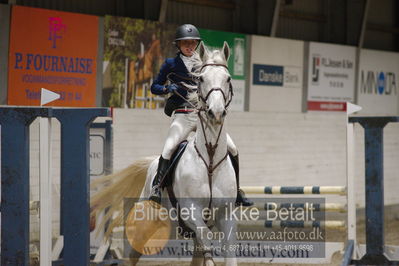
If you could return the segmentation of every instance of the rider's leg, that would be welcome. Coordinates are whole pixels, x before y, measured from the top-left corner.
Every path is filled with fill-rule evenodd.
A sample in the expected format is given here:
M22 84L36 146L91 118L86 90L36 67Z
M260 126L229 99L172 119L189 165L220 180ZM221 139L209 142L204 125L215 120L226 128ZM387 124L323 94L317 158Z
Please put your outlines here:
M251 206L255 203L249 199L245 196L244 192L240 189L239 172L239 159L238 150L234 143L228 133L227 135L227 144L230 158L234 168L236 176L237 190L237 195L236 204L238 205L247 206Z
M157 171L152 183L152 188L151 193L149 197L149 200L153 201L159 204L161 203L161 189L159 186L162 180L166 173L169 166L169 159L166 159L161 155L159 159Z
M160 204L161 200L161 189L159 186L167 171L169 167L169 163L172 155L176 148L178 144L185 140L196 125L195 114L175 114L174 119L169 129L167 139L164 146L162 153L159 160L157 172L152 184L152 188L151 193L149 199L156 202Z

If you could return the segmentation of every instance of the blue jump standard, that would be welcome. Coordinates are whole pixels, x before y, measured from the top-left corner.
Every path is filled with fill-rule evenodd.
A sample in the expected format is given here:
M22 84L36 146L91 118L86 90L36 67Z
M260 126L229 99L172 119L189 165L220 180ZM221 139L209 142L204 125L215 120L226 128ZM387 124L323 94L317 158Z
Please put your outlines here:
M349 122L354 123L358 123L365 129L365 162L366 172L365 174L366 192L366 254L359 260L351 260L353 264L363 264L381 265L398 264L398 261L390 261L384 254L384 191L383 162L383 129L389 122L399 122L399 117L350 117ZM349 244L348 248L353 248Z
M1 265L29 265L29 125L39 116L51 116L51 110L39 108L0 108L1 140Z
M64 237L63 265L89 265L89 134L89 124L98 116L109 116L109 110L105 108L48 108L0 107L1 138L1 155L2 193L1 216L2 220L1 231L1 265L29 265L29 126L36 117L56 117L61 124L61 230Z

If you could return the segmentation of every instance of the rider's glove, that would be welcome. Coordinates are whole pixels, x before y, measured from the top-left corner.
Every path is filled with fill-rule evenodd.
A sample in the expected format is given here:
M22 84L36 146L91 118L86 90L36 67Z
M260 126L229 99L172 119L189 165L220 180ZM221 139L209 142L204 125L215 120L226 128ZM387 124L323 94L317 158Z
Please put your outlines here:
M171 84L167 86L166 87L166 88L169 93L173 93L178 89L178 85L177 85L173 83L174 84Z

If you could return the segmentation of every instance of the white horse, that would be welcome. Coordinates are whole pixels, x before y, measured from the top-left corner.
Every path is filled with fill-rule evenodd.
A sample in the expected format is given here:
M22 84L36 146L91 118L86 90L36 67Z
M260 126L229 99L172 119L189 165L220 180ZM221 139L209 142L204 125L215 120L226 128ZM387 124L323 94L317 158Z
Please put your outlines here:
M210 207L213 224L219 233L222 253L225 258L225 265L233 266L237 265L234 246L235 242L236 222L232 219L226 219L234 208L237 191L234 169L228 155L227 146L227 134L224 125L227 108L233 96L227 64L230 53L230 49L225 41L222 50L209 51L201 42L199 53L203 63L200 71L197 75L199 81L198 88L197 128L193 137L189 140L186 149L176 167L173 188L179 207L192 210L190 218L185 221L185 225L195 232L193 260L190 265L203 265L210 266L214 265L210 235L214 235L204 219L202 210ZM136 162L121 172L102 179L107 181L118 180L92 198L92 213L110 206L112 206L106 218L110 218L113 212L125 197L137 197L140 189L140 200L147 200L151 189L152 180L156 173L158 158L146 158ZM151 238L152 233L150 229L143 228L145 224L141 223L135 232L135 240L145 242ZM109 229L121 222L121 216L111 224ZM155 227L163 227L162 222ZM163 195L167 194L165 189Z

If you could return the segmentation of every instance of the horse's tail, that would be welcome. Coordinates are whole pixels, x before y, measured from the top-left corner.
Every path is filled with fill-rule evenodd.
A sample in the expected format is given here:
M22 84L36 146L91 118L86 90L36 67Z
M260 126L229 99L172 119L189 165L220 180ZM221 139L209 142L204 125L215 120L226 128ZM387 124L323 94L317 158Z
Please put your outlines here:
M119 172L97 179L91 183L91 189L99 191L95 195L91 197L91 203L90 216L93 217L97 216L100 212L108 208L107 212L101 222L98 229L103 229L107 221L112 221L108 226L105 236L108 238L113 228L122 224L123 220L123 212L122 207L124 198L139 198L142 190L145 184L147 171L152 161L156 159L156 157L145 157L147 158L140 159L134 162L129 166ZM115 212L119 213L116 217L112 217Z

